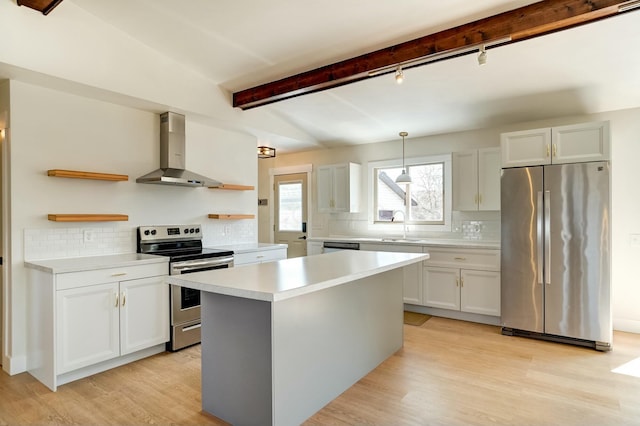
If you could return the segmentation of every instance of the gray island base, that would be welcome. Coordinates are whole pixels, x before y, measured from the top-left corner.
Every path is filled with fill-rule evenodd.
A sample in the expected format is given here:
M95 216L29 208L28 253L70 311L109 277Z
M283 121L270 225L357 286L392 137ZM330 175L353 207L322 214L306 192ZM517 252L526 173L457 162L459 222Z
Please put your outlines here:
M402 297L403 267L429 258L427 254L344 251L268 263L168 277L170 283L202 290L202 405L204 410L234 425L299 425L403 346L403 301Z

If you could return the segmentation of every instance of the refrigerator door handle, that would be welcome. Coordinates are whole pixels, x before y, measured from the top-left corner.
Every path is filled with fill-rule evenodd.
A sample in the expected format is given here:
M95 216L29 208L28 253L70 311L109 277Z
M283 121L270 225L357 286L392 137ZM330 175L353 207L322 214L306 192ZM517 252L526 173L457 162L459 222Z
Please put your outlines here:
M543 214L544 209L543 200L543 195L542 191L537 191L537 224L536 228L537 256L536 262L537 266L537 270L538 284L543 284L543 258L544 254L543 247L544 247L543 242L544 219Z
M550 244L551 222L551 205L550 198L551 198L549 190L544 190L544 217L545 215L544 223L544 247L545 281L546 284L551 284L551 272L550 268L551 262Z

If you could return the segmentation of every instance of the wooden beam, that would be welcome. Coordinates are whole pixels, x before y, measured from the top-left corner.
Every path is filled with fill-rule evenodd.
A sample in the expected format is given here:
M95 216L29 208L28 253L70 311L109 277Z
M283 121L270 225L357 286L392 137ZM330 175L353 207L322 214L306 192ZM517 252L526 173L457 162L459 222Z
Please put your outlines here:
M60 4L64 0L17 0L18 6L25 6L36 10L40 12L45 15L49 14L54 8Z
M248 109L306 94L321 91L373 77L371 73L378 75L394 71L399 64L407 68L425 64L418 62L422 59L431 62L437 61L440 54L452 54L448 57L469 53L473 47L504 40L498 44L511 43L588 23L618 14L618 7L623 4L634 3L627 0L546 0L426 36L285 78L233 93L233 106L243 109ZM429 61L429 56L435 60Z

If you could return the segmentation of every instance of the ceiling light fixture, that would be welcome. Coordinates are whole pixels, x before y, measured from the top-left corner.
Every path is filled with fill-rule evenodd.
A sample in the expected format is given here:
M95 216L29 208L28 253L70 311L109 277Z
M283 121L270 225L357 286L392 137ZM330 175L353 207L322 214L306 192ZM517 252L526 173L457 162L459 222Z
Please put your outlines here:
M624 12L635 9L640 7L640 1L633 1L619 6L618 11L619 12Z
M405 163L405 137L408 136L408 132L403 131L398 134L402 137L402 173L396 178L395 182L401 184L410 184L412 181L411 176L406 172Z
M274 158L276 155L276 149L271 147L263 146L258 146L257 149L257 154L259 159Z
M487 60L487 54L485 49L485 45L482 45L479 52L480 52L477 59L478 61L479 66L485 65Z
M396 70L395 77L395 79L397 84L402 84L402 83L404 80L404 76L402 68L401 64L400 66L399 64Z
M408 61L407 61L373 70L368 72L368 77L373 77L391 72L396 69L396 76L398 69L423 65L445 59L462 55L476 51L480 51L483 45L485 49L495 46L510 42L512 39L510 35L506 37L495 40L464 47L449 50L428 55Z

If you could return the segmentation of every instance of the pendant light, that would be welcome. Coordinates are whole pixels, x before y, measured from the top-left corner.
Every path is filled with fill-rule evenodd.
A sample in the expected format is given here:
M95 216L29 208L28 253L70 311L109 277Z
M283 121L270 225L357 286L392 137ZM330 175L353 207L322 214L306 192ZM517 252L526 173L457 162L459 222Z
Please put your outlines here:
M411 177L407 172L406 174L405 161L405 143L404 138L409 135L407 134L409 133L403 131L398 134L402 137L402 161L403 159L402 168L402 174L401 174L396 178L395 182L401 184L409 184L412 182Z

